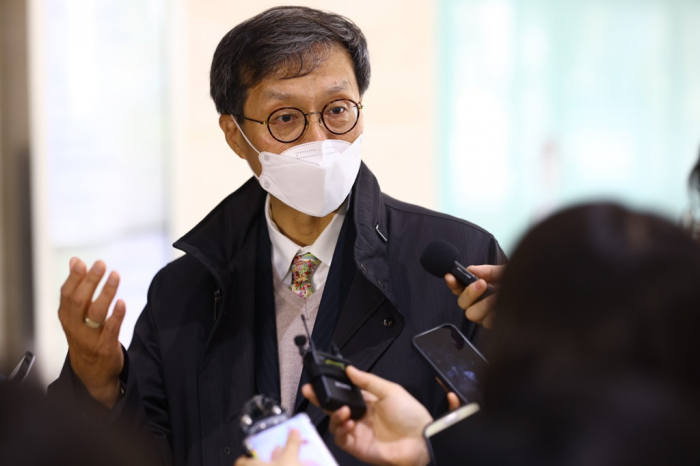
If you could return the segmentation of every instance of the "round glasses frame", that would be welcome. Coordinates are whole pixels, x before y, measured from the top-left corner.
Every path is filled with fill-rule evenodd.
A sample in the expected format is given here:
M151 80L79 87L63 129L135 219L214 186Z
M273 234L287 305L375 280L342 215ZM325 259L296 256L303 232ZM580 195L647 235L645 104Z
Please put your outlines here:
M308 116L316 114L319 115L324 128L334 135L340 135L345 134L353 130L359 121L360 112L363 108L363 104L354 101L350 99L336 99L327 103L320 112L312 112L304 113L301 109L294 107L281 107L274 110L269 114L268 118L264 121L254 119L241 115L243 119L267 126L269 132L272 137L279 142L284 143L291 143L300 139L305 133L309 125L309 121ZM304 116L304 127L300 134L296 138L289 140L284 140L280 139L273 134L269 121L275 113L282 110L296 110ZM340 101L347 101L352 103L357 109L356 119L352 126L347 131L338 132L334 131L327 125L323 116L329 105Z

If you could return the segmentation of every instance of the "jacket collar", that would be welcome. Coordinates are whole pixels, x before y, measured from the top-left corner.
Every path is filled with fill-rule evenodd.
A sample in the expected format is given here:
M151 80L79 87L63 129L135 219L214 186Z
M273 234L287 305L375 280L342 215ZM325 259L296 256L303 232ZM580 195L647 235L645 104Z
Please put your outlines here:
M189 232L173 244L173 246L195 257L205 265L215 278L222 289L226 281L225 277L233 270L240 259L242 247L248 243L257 230L259 223L264 217L264 208L266 193L254 177L226 198ZM353 198L351 204L357 235L354 247L354 257L357 268L394 303L390 285L386 243L388 242L389 234L382 194L376 178L363 162L352 190Z

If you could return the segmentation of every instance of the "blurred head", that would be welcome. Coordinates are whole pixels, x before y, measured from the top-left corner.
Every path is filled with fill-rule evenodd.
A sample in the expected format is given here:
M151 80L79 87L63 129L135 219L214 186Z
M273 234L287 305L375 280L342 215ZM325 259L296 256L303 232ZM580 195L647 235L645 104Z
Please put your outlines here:
M496 323L490 339L490 363L482 379L485 410L474 422L469 461L475 464L519 464L524 457L534 464L607 465L696 464L700 457L700 433L697 429L699 379L697 357L700 352L700 342L696 334L700 324L700 248L685 232L663 219L608 203L578 206L557 213L531 230L518 245L504 274L496 305Z
M533 381L546 384L568 379L575 380L615 378L623 371L672 381L686 387L700 387L697 358L700 351L700 341L695 333L700 326L700 245L695 243L680 229L667 221L652 215L634 212L613 204L591 204L568 209L554 215L530 231L519 244L504 275L496 306L496 321L491 352L491 366L484 385L485 396L495 402L513 387L522 387Z
M277 7L265 11L233 28L220 42L214 54L210 75L210 92L220 116L220 125L231 148L241 157L247 160L257 175L262 171L256 153L243 138L231 115L236 119L244 133L257 150L279 153L296 144L325 139L340 139L352 142L362 133L363 127L361 113L356 126L347 133L339 135L331 133L322 123L318 114L309 115L309 124L301 138L291 143L282 142L275 138L269 129L270 125L259 124L249 119L267 122L270 115L276 110L286 107L295 107L304 113L321 111L328 103L337 99L348 99L359 104L369 84L370 74L369 56L365 37L355 24L342 16L304 7Z

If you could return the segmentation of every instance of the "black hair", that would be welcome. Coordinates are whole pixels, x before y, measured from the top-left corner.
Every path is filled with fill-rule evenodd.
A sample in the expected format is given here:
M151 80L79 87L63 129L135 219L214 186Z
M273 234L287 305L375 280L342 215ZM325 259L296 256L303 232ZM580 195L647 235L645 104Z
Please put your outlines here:
M655 215L631 211L619 205L601 203L573 207L554 214L526 234L515 250L503 276L495 306L495 324L486 349L490 362L481 375L484 409L475 416L461 448L469 454L470 464L604 465L698 464L700 434L695 427L700 407L697 394L700 387L698 328L700 324L700 246L678 227Z
M621 371L631 369L672 381L682 386L700 388L700 372L697 357L700 351L696 330L700 325L700 247L682 230L665 219L646 213L634 212L616 204L591 204L570 208L554 215L530 231L517 247L505 272L495 308L496 318L489 355L492 363L485 375L484 396L497 404L514 386L523 387L530 380L556 380L587 372L598 377L607 374L612 378Z
M249 89L270 77L293 78L307 75L324 61L336 45L347 51L353 63L355 75L361 96L368 89L370 77L370 64L366 40L362 32L351 20L339 15L305 7L283 6L269 9L237 25L222 38L214 54L210 74L210 93L219 114L232 114L240 118Z

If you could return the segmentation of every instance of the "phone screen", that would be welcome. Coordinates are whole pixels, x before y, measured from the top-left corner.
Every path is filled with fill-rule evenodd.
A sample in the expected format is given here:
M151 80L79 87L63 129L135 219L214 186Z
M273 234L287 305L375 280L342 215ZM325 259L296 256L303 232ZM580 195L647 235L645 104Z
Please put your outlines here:
M295 429L300 432L302 443L299 453L299 462L305 465L326 465L337 466L337 463L316 430L306 413L300 413L284 422L245 439L246 448L256 457L264 461L271 461L273 452L277 446L285 448L290 429Z
M459 331L456 327L450 324L442 326L414 337L414 344L419 351L438 372L440 376L457 394L463 401L468 403L480 401L477 376L482 365L486 364L486 360Z

